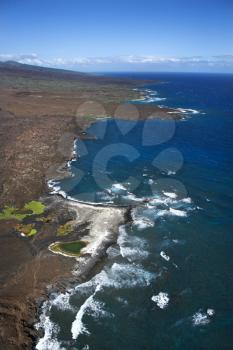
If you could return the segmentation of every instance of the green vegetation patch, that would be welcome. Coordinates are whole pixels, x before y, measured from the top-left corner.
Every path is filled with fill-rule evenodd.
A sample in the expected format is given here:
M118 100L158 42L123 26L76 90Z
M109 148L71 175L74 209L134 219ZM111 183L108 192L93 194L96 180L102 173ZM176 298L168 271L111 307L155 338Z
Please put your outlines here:
M73 231L73 228L71 224L67 223L63 225L60 225L57 230L57 236L65 236L69 234Z
M0 220L6 220L15 219L20 221L24 219L29 214L25 213L22 213L24 212L16 208L8 206L3 207L5 208L0 213Z
M45 209L45 205L42 203L38 201L32 201L28 203L21 209L20 209L10 206L5 206L1 213L0 214L0 220L7 220L14 219L20 221L32 215L39 215L43 213Z
M18 224L16 227L16 229L18 232L23 234L28 237L34 236L37 232L37 230L35 229L33 224L28 224L22 225L24 224Z
M24 208L27 210L28 210L32 211L32 215L38 215L43 214L45 209L45 205L42 203L38 201L32 201L30 202L26 204L25 204Z
M79 256L80 254L81 249L85 247L86 245L86 243L82 241L74 241L70 242L58 242L51 245L50 248L54 253L62 253L71 256L76 257L74 256Z

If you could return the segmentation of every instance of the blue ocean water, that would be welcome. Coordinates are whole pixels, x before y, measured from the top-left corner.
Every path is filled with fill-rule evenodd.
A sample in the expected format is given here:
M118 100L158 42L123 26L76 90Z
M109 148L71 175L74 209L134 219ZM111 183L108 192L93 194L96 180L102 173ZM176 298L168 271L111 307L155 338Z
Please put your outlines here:
M167 121L153 120L130 122L112 119L100 120L89 128L88 132L96 136L96 140L79 141L76 146L81 158L72 163L73 178L64 180L59 185L69 196L83 201L132 206L133 222L120 227L118 243L108 249L108 256L102 270L89 281L76 287L70 294L60 296L60 302L54 303L47 312L45 325L46 333L38 348L43 349L148 350L155 349L224 350L233 348L233 142L233 75L209 74L130 74L131 78L160 79L160 83L139 87L146 92L147 99L137 103L150 103L182 109L183 118L179 121Z

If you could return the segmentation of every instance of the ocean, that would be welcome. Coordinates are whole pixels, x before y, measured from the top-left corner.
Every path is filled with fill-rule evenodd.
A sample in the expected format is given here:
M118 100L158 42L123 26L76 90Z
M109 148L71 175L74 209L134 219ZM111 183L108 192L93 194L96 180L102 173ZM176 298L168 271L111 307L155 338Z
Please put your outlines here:
M43 306L40 323L46 334L38 342L37 349L122 350L202 350L229 350L233 348L233 135L233 75L173 73L133 74L128 73L117 76L148 79L159 79L161 83L151 84L139 88L145 97L135 103L147 103L179 109L183 117L179 120L166 120L127 121L110 118L99 120L88 129L89 134L94 135L96 139L77 141L75 147L80 157L71 163L72 177L55 184L72 199L88 202L132 207L132 223L120 226L117 243L109 248L102 269L87 282L76 285L73 289L59 295L53 295Z

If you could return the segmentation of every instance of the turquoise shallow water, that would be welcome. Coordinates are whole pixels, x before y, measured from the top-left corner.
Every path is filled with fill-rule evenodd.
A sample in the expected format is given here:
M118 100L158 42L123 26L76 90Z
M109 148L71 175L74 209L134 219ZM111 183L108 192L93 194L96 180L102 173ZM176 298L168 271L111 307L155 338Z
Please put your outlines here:
M41 349L93 349L97 350L188 349L192 350L201 349L220 350L233 348L233 257L233 157L233 75L156 74L143 76L143 78L160 78L162 83L146 86L148 99L137 103L154 103L183 109L183 120L177 122L153 120L135 123L111 120L99 121L89 129L89 133L97 136L97 140L89 140L76 145L81 157L71 165L74 177L57 184L70 196L83 201L130 205L134 207L132 224L120 227L118 243L108 250L108 256L102 271L86 283L79 285L69 294L54 297L49 310L44 309L45 336L37 347Z

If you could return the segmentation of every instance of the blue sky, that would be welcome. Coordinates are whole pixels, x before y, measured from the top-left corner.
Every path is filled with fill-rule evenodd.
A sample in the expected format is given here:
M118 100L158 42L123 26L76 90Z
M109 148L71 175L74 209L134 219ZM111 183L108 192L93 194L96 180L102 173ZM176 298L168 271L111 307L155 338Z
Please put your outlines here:
M146 0L142 1L122 0L113 1L109 0L81 0L0 0L0 41L1 45L0 60L13 59L21 62L66 68L72 68L84 71L139 71L225 71L233 72L233 0Z

